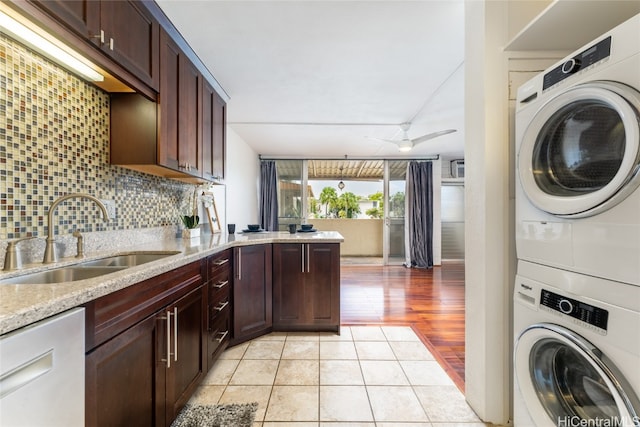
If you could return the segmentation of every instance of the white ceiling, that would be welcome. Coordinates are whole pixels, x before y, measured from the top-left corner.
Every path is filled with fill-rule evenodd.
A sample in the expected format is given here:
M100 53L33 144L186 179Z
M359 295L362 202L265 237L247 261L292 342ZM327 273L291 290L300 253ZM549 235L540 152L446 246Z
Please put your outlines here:
M272 156L342 157L346 156L388 157L400 154L395 146L367 138L401 139L399 124L412 121L409 137L413 138L444 129L455 128L457 132L428 141L415 147L410 154L418 156L440 154L450 157L463 157L464 125L463 111L464 5L462 0L389 1L267 1L156 0L160 6L230 96L227 115L228 123L258 154Z

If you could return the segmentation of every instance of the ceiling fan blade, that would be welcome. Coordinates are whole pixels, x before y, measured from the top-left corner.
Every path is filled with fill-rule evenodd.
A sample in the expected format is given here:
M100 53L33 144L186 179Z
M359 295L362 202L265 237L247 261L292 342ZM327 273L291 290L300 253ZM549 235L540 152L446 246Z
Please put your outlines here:
M392 143L397 145L398 143L398 141L394 140L377 138L375 137L367 137L367 139L374 141L382 142L387 143Z
M414 145L442 136L448 134L455 132L456 132L456 129L446 129L448 130L444 130L431 133L422 136L414 139L412 141Z

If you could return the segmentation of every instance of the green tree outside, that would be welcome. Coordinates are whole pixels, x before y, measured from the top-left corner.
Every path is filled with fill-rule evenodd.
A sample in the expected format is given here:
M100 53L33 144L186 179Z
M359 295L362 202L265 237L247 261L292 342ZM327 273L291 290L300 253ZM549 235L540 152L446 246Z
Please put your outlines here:
M365 214L373 218L377 218L378 219L384 217L383 194L381 191L375 193L368 196L368 200L376 201L378 202L377 207L372 208L365 210Z
M335 188L331 187L324 187L320 195L319 200L321 204L325 206L325 217L328 218L330 210L330 208L332 212L337 202L338 197Z
M405 211L405 192L398 192L391 196L390 201L390 210L391 216L398 218L399 217L404 217Z
M336 206L337 212L337 217L342 218L357 218L357 214L361 213L360 208L358 201L358 196L351 192L346 192L339 196Z

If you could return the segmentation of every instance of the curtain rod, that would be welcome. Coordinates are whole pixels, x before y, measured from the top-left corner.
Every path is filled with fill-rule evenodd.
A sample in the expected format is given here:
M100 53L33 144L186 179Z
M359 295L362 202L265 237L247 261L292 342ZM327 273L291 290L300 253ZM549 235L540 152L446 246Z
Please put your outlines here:
M348 156L346 155L341 157L321 156L275 156L259 154L259 159L262 160L367 160L371 161L380 160L439 160L441 155L421 156L395 156L381 157L359 156Z

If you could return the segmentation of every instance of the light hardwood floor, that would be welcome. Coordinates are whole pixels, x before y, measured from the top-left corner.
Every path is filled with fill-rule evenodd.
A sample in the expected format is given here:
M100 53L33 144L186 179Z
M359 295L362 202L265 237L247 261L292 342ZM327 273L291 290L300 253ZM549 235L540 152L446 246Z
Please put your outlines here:
M372 264L361 265L345 262L341 268L341 324L346 325L410 325L460 390L464 392L465 299L464 282L464 262L446 262L432 269L410 269L400 266L385 266Z

